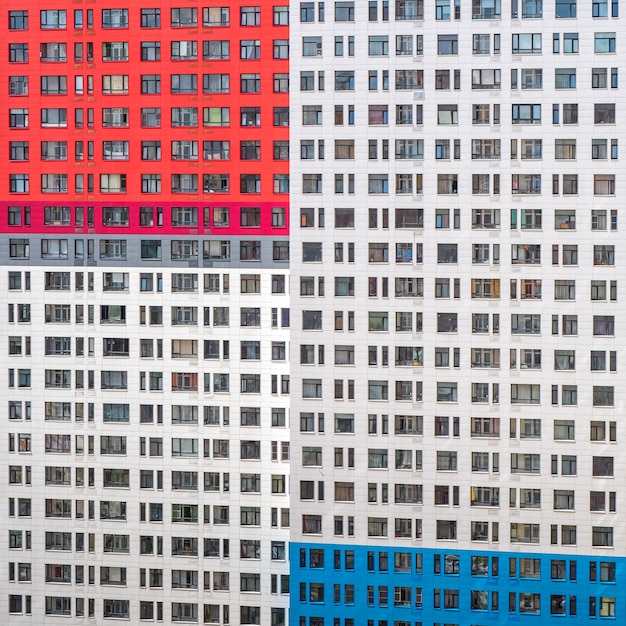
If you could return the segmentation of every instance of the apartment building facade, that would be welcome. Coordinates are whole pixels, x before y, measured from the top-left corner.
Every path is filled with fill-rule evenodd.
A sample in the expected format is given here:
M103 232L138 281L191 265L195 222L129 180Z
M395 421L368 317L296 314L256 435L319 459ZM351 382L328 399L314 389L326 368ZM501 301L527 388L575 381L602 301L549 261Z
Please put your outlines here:
M619 74L622 58L618 1L501 2L497 0L386 0L174 6L170 3L60 3L48 0L5 9L0 57L6 92L0 155L7 166L0 180L2 323L0 391L6 409L1 447L7 458L0 533L6 538L0 605L10 623L186 623L324 626L418 626L616 621L626 615L624 548L619 480L623 476L620 373L619 270Z
M5 537L0 608L8 623L144 623L285 624L288 604L289 458L288 407L289 390L288 193L288 7L275 5L142 3L134 2L29 2L3 8L1 61L6 104L0 153L6 169L0 184L2 235L1 284L3 445L6 474L0 533Z
M291 9L291 164L292 434L291 623L303 626L405 626L588 623L624 619L624 536L620 483L625 467L617 448L623 438L619 301L619 149L625 140L617 124L623 53L617 2L458 0L295 2Z

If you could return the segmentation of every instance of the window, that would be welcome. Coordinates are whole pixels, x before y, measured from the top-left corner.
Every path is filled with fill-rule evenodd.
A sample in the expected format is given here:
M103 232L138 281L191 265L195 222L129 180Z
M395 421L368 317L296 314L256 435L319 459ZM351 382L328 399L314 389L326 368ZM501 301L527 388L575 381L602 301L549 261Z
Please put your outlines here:
M497 19L501 17L501 5L500 0L473 0L472 5L472 19Z
M41 257L44 259L68 259L68 239L42 239L41 244Z
M171 94L193 94L197 93L197 74L171 74Z
M388 105L369 105L368 110L368 125L386 125L389 123L388 110Z
M510 524L510 541L513 543L539 543L540 529L540 524L516 523ZM520 607L521 611L538 611L540 594L520 594ZM530 605L530 598L534 598L534 603ZM524 601L521 599L524 597Z
M129 156L129 142L125 141L103 141L103 160L128 160Z
M354 2L351 0L343 0L341 1L335 1L335 22L354 22Z
M395 19L398 21L408 21L423 20L423 3L419 0L395 0Z
M273 24L276 26L289 25L289 6L273 6Z
M128 9L106 9L102 11L102 28L128 28Z
M41 76L40 82L41 86L41 95L67 95L67 76Z
M9 246L10 258L17 258L28 259L30 255L30 248L28 239L9 239Z
M103 193L126 193L126 174L100 174L100 191Z
M161 58L161 45L160 41L154 41L150 42L141 42L141 61L159 61Z
M9 11L9 30L28 30L28 11L24 10L17 10L15 11Z
M556 8L555 14L556 18L576 18L576 0L556 0L555 5L556 5L555 10Z
M197 41L182 40L184 41L171 41L171 60L177 61L184 60L197 60L198 53L197 52Z
M458 35L438 35L437 42L437 55L454 55L458 54Z
M423 140L413 139L396 139L395 144L395 159L423 159L424 155Z
M211 27L218 26L228 26L230 23L230 7L204 7L202 10L202 25Z
M28 95L28 76L9 76L9 95Z
M541 104L530 105L528 104L523 105L515 104L512 107L512 124L541 124Z
M615 195L615 175L610 175L594 174L594 195Z
M260 59L260 40L240 40L240 58L243 60L256 60Z
M142 160L161 160L161 141L142 141L141 144L142 156ZM174 155L171 156L174 158Z
M197 8L171 8L171 27L184 27L188 28L197 26Z
M561 69L557 68L555 71L555 89L576 89L576 68L568 69Z
M14 63L28 63L28 44L22 43L10 43L9 46L9 62ZM10 12L10 23L11 21L11 15L14 13L27 13L22 11L14 12Z
M378 36L368 36L368 56L388 56L389 52L388 39L388 35L382 35Z
M273 59L289 59L289 40L273 40Z
M241 93L260 93L260 74L241 74L240 79L240 89Z
M41 109L41 123L42 127L67 127L67 109L49 108Z
M129 123L129 116L127 108L103 108L102 113L102 123L103 127L127 127Z
M592 460L592 475L595 477L606 477L614 475L614 461L613 457L604 457L594 456Z
M340 91L347 90L354 91L354 71L335 71L335 91Z
M579 51L579 37L578 33L563 33L563 52L566 54L577 54ZM553 42L553 53L559 53L558 46L559 45L558 38L558 34L555 34Z
M129 79L128 75L102 75L102 94L110 94L117 95L121 94L128 94L129 84Z
M229 93L230 87L230 74L203 74L203 93Z
M102 47L102 61L128 61L128 42L103 42Z
M592 6L593 8L592 13L593 17L608 17L608 0L595 0Z
M141 9L141 28L160 28L160 9Z
M29 128L29 109L9 109L9 124L10 128Z
M67 25L66 18L66 10L42 10L40 13L40 25L41 29L65 29ZM10 28L12 28L14 24L18 27L14 29L27 29L27 11L16 11L14 12L10 12Z
M472 139L472 159L500 159L500 140L496 139Z
M289 142L285 141L275 140L273 148L274 148L274 160L279 161L285 161L289 160Z
M172 127L194 127L198 126L198 109L194 107L175 107L171 109L172 123Z
M322 55L322 37L302 37L302 55L306 57L318 56Z
M203 110L203 126L230 126L230 109L227 107L205 107Z
M240 120L241 126L260 126L260 107L242 107L240 111Z
M608 33L594 33L594 53L616 53L616 33L606 32Z
M67 174L42 174L41 181L41 188L43 193L67 193L68 189L67 182Z
M206 41L203 41L203 59L208 60L226 60L230 58L230 42L227 40L210 40Z
M527 33L525 34L513 34L512 39L512 50L513 54L533 54L535 53L540 54L542 50L542 38L541 33L530 34L532 33Z

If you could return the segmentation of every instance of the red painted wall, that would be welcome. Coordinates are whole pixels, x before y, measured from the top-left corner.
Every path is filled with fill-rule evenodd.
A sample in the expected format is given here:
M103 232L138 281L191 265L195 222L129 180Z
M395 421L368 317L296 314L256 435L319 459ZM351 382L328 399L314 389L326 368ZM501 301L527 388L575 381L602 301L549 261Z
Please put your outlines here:
M202 22L202 5L180 0L176 3L127 1L71 2L56 0L28 1L10 5L11 10L28 10L28 30L8 30L8 7L1 16L5 42L0 47L0 89L5 89L5 111L0 117L0 160L7 165L0 177L0 230L7 230L6 205L31 205L31 227L35 232L43 229L42 206L47 205L94 205L96 212L95 227L98 232L107 232L97 214L101 206L123 205L133 207L148 205L164 206L163 232L181 232L169 227L169 206L199 206L200 216L205 206L232 206L230 227L220 231L234 234L240 231L237 213L239 205L263 207L262 234L274 233L267 210L274 206L287 206L288 194L274 192L273 174L289 174L288 160L273 160L274 140L288 140L289 130L287 126L274 126L273 107L288 107L288 93L273 93L274 73L288 74L288 60L273 58L273 40L288 40L288 26L273 25L273 3L257 0L246 2L222 1L230 10L230 25L226 27L203 27ZM172 128L170 121L171 107L198 107L199 122L198 128ZM209 73L230 74L230 94L202 94L202 75ZM230 107L230 127L202 127L202 107ZM193 74L198 76L198 94L170 94L170 74ZM198 161L171 160L171 141L194 140L200 144ZM105 106L129 108L128 128L102 128L102 110ZM230 60L202 60L203 40L230 40ZM130 146L129 161L102 160L102 141L128 140ZM202 161L202 141L230 141L230 160ZM123 173L127 175L127 190L121 194L99 192L99 179L101 173ZM198 26L191 28L170 26L171 7L197 7ZM174 61L170 59L171 41L197 41L198 61ZM171 174L198 174L198 194L170 193ZM67 128L41 128L40 108L67 108ZM68 141L67 161L41 160L40 141ZM47 9L66 9L67 29L41 29L39 12ZM46 62L40 59L40 44L46 42L67 43L67 62ZM40 76L67 76L67 95L40 95ZM41 174L68 174L68 193L41 193ZM230 174L229 193L203 193L202 174ZM102 10L128 7L128 28L102 28ZM128 75L128 95L102 95L102 76ZM128 61L102 61L102 43L128 41ZM260 6L260 26L240 26L240 7L256 3ZM141 107L161 107L161 128L141 128ZM161 161L141 161L141 140L161 140ZM141 28L141 7L161 8L161 28ZM161 94L141 95L141 74L161 74ZM240 127L240 107L261 107L260 127ZM161 194L142 194L141 173L161 173ZM261 193L240 193L239 174L261 174ZM261 58L257 60L240 60L240 40L260 40ZM161 61L141 61L141 41L161 41ZM29 109L29 129L9 129L9 109ZM240 140L259 140L261 160L240 160ZM9 177L11 173L30 174L30 189L28 194L10 192ZM29 141L29 161L10 161L9 141ZM9 43L28 43L29 59L27 63L9 63ZM240 77L242 73L260 74L260 93L240 93ZM29 76L28 95L9 95L9 76ZM74 112L76 108L84 108L85 127L75 129ZM85 193L75 193L74 174L84 174ZM73 94L76 75L84 76L84 95ZM84 29L74 29L74 10L83 10ZM84 160L75 160L74 141L84 141ZM83 43L83 62L74 62L74 43ZM94 174L94 192L87 192L87 174ZM87 76L93 76L94 94L87 94ZM146 232L137 228L138 218L132 219L128 232ZM87 144L94 141L93 160L87 158ZM93 28L87 28L87 11L93 11ZM93 44L93 61L87 61L87 44ZM88 108L93 108L93 127L87 124ZM197 232L203 232L201 216Z

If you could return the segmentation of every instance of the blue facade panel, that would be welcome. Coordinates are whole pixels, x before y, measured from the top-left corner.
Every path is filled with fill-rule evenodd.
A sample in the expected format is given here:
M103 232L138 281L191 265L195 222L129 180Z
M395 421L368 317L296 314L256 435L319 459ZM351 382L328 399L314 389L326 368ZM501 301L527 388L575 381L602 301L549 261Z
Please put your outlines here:
M291 573L291 596L290 625L295 626L485 626L492 624L586 625L615 620L615 615L626 615L626 560L609 554L592 556L523 552L499 552L491 550L447 550L336 544L292 543L290 549Z

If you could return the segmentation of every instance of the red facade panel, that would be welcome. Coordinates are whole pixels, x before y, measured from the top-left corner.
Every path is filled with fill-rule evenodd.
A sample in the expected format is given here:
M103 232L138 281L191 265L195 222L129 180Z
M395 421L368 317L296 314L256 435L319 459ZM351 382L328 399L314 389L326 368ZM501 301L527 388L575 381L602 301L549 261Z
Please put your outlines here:
M194 232L204 233L213 226L212 218L204 219L207 207L231 207L231 219L224 232L237 233L241 226L238 216L242 206L263 207L262 231L273 232L270 208L288 206L288 58L287 8L264 3L257 7L237 2L225 2L223 7L149 2L76 2L69 4L46 0L25 3L24 8L8 11L7 41L0 48L0 82L7 90L7 110L0 120L0 159L9 164L0 180L0 206L6 215L8 206L30 205L32 231L44 228L43 207L53 205L92 206L96 231L108 232L99 215L103 206L130 206L129 233L139 221L137 206L163 206L162 228L170 229L170 206L195 206L200 216ZM7 229L7 219L0 219L0 228Z

